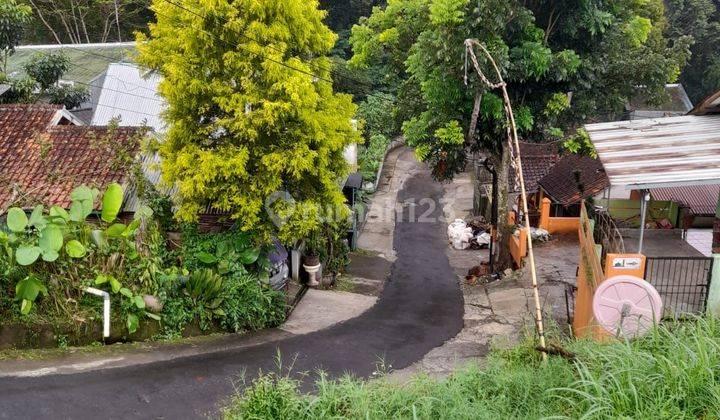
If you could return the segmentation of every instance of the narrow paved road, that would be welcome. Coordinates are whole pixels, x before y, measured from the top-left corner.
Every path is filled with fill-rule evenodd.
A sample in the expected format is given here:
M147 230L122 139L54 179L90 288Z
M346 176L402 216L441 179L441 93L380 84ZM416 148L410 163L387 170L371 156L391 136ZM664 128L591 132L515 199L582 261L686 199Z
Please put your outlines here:
M183 419L213 415L218 407L233 393L233 385L242 387L243 372L250 378L259 371L277 371L275 356L280 353L286 365L293 361L293 372L298 375L322 369L336 377L348 372L361 377L371 377L380 359L398 369L408 366L421 358L429 351L455 336L462 328L463 305L461 292L445 254L444 223L438 220L441 212L439 204L429 216L437 221L429 223L408 220L411 208L407 206L402 219L395 226L395 244L397 259L393 266L391 277L376 305L359 317L318 332L243 349L202 355L146 365L97 371L80 374L14 379L0 379L0 418L154 418ZM399 195L399 202L432 198L437 204L442 196L442 188L431 180L426 170L409 179ZM422 215L428 207L419 206L413 209L417 216ZM311 387L311 379L306 379L306 387Z

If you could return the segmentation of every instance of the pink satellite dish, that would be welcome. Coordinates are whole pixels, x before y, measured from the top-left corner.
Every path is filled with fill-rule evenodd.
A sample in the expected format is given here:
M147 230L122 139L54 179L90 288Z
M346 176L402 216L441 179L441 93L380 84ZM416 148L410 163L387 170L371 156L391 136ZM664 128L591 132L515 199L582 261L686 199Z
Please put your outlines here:
M656 289L648 282L635 276L625 275L619 275L605 280L596 290L593 300L593 312L596 320L600 326L613 335L629 338L642 336L661 320L662 312L662 300Z

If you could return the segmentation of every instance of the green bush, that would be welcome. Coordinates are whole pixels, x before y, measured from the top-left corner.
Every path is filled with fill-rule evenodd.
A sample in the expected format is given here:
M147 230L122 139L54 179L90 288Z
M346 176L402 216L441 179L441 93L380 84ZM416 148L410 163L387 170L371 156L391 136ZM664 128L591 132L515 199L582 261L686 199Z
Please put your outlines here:
M374 136L380 134L390 138L394 137L400 132L399 127L394 118L395 99L393 95L382 93L378 93L372 96L368 96L366 100L362 102L358 105L357 118L364 122L365 138L370 139Z
M50 324L58 328L77 326L102 319L102 301L84 292L88 285L111 292L113 332L123 327L131 335L141 327L141 321L157 320L162 323L164 336L178 336L188 324L197 322L203 331L215 324L233 332L276 326L285 318L285 300L283 294L272 290L266 285L268 261L266 248L255 244L253 234L233 231L216 234L199 234L195 227L186 228L183 246L177 251L169 251L160 223L149 208L139 209L134 220L126 224L116 219L122 205L123 191L119 185L113 183L101 198L99 191L84 187L77 188L72 194L73 203L68 211L56 206L46 209L40 205L28 216L21 208L11 208L0 225L0 315L8 322L21 322L29 326ZM146 308L146 295L154 296L162 308ZM102 202L101 212L94 211L98 201Z
M254 330L279 326L284 321L286 313L286 301L284 295L280 292L275 291L265 284L259 281L255 276L246 274L232 277L226 280L225 287L225 297L221 308L225 314L220 321L222 326L228 330L238 332L245 330Z
M358 160L359 160L360 171L364 180L374 182L377 172L378 171L390 142L388 138L381 134L377 134L372 136L367 145L360 147Z
M337 380L320 379L316 385L316 396L307 396L301 393L295 380L275 375L262 376L224 411L225 418L255 418L312 419L329 418L374 419L401 418L441 419L570 418L706 419L720 417L720 321L700 319L694 322L672 324L655 330L647 337L630 342L620 342L604 345L586 341L567 343L567 347L576 354L576 362L554 356L544 365L529 343L514 349L493 352L481 369L477 366L463 369L442 381L419 375L403 386L383 380L366 382L347 377Z

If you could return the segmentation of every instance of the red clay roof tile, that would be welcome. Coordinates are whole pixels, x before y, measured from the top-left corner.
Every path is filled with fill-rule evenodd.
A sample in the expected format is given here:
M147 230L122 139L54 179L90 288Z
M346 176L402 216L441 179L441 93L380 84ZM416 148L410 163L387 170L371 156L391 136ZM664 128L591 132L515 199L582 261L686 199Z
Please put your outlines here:
M123 183L127 181L132 160L139 149L134 135L139 132L138 128L117 128L64 125L55 125L60 107L45 105L1 105L0 110L0 210L12 205L29 208L37 204L69 206L71 190L80 185L92 186L102 189L112 182Z

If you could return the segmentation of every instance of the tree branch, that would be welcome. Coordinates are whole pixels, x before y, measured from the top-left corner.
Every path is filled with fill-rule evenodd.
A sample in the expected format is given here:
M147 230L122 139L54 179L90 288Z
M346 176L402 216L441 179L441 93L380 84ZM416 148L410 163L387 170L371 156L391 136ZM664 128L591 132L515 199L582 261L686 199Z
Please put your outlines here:
M52 27L45 18L43 14L33 0L29 0L30 3L35 10L37 12L38 16L43 24L50 32L53 36L58 44L62 44L62 43L58 35Z

